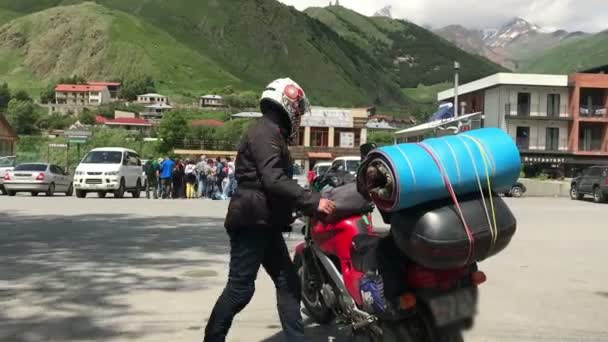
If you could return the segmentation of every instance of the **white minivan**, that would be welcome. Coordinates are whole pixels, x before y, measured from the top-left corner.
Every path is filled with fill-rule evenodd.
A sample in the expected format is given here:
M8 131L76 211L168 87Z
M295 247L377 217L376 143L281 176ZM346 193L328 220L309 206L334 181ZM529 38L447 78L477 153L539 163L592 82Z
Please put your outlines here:
M339 157L335 159L332 163L331 169L337 171L342 171L347 172L353 175L355 175L361 163L361 156L346 156L344 157Z
M135 151L124 148L113 148L96 148L87 153L76 169L73 182L76 195L79 198L85 198L89 192L96 192L101 199L111 192L116 198L120 198L124 197L125 192L130 192L134 198L139 198L142 190L144 181L142 177L143 167L139 156Z

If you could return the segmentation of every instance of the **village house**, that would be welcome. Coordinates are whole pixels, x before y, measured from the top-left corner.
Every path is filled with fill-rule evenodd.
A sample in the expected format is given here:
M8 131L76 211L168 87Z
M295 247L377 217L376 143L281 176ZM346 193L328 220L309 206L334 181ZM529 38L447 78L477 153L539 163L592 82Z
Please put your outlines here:
M225 105L224 101L222 96L216 95L206 95L200 97L200 107L203 108L215 108L224 107Z
M162 104L169 105L169 101L167 97L159 94L154 93L150 93L148 94L138 95L137 98L137 103L146 105L157 104Z
M0 156L10 156L15 155L16 149L16 144L18 137L16 133L4 116L0 113Z

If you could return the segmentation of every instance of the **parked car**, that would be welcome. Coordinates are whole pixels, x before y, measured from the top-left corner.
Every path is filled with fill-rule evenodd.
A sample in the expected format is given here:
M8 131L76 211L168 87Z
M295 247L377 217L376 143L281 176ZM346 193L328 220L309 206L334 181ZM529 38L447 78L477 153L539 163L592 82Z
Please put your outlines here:
M5 173L4 178L4 186L8 195L13 196L21 192L29 192L32 196L36 196L40 193L44 193L48 196L52 196L56 193L63 193L67 196L71 196L73 190L72 177L68 174L60 167L54 164L40 163L25 163L16 166L13 170Z
M147 188L147 184L148 180L145 171L143 171L143 166L149 161L147 160L142 159L141 161L142 169L142 186L144 190Z
M315 177L318 177L324 174L332 165L332 163L328 162L319 162L314 165L313 170Z
M347 156L345 157L339 157L335 159L332 163L331 168L337 171L345 171L353 175L355 175L361 163L361 156Z
M4 177L6 173L7 172L13 170L16 164L16 157L14 156L6 156L4 157L0 157L0 195L2 195L6 194L6 192L3 184L4 182Z
M511 188L508 192L502 194L506 197L513 197L518 198L523 196L527 190L527 189L522 183L518 182L516 182Z
M585 195L592 195L595 202L600 203L605 202L608 198L608 166L594 166L585 170L581 176L572 179L570 193L572 200L579 200L583 199Z
M303 168L299 165L294 163L293 168L293 179L297 181L298 185L306 189L310 188L309 187L308 179L307 178L306 173Z
M74 189L78 198L85 198L88 193L92 192L96 192L99 197L104 197L111 191L117 199L124 197L125 192L130 192L134 198L139 198L144 184L142 164L138 154L134 151L129 149L112 147L113 148L97 148L90 151L82 160L76 169L74 181Z

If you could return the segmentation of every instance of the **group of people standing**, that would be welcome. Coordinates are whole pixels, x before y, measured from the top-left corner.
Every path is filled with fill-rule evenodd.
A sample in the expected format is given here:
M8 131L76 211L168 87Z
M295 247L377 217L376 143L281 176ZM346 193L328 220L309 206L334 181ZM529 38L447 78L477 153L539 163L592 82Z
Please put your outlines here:
M150 198L151 193L154 198L172 199L185 198L207 198L217 200L228 199L236 189L235 168L234 163L230 157L210 159L202 155L198 161L194 159L176 160L168 157L147 161L144 166L144 171L147 177L146 197Z

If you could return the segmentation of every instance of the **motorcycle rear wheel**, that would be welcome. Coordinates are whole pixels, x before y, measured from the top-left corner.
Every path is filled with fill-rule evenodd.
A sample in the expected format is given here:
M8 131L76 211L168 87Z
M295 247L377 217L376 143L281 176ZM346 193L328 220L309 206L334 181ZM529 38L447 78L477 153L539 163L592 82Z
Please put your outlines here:
M309 317L317 324L324 325L331 323L333 321L334 317L333 311L326 305L320 292L320 287L313 289L310 288L311 280L309 279L310 273L305 269L300 256L295 258L294 263L301 283L302 301Z

